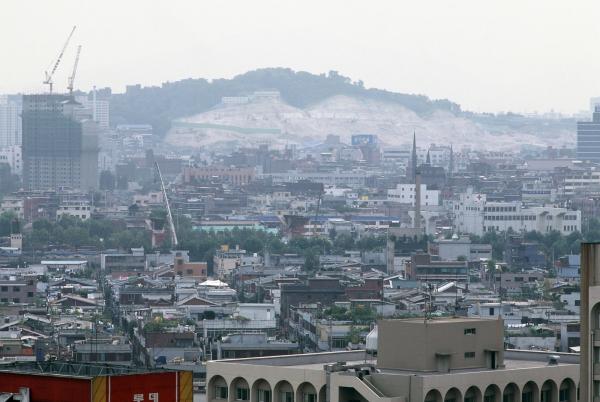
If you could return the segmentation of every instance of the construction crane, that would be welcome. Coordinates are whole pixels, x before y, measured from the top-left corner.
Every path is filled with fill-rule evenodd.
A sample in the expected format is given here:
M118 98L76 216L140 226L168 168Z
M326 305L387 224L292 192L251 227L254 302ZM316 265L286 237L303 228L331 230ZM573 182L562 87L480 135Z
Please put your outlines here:
M72 96L73 93L74 83L75 78L79 61L80 54L82 45L78 45L76 56L71 76L68 79L68 85L67 87L69 91L69 95Z
M45 71L45 79L43 83L49 85L49 92L52 93L53 87L53 76L57 69L59 65L70 40L76 28L74 25L64 44L58 57L54 63L50 73L47 71Z
M167 217L172 238L172 247L175 248L178 246L178 241L173 219L168 198L162 175L160 169L159 164L155 161L155 167L157 171L161 185L161 189L163 194L167 211Z

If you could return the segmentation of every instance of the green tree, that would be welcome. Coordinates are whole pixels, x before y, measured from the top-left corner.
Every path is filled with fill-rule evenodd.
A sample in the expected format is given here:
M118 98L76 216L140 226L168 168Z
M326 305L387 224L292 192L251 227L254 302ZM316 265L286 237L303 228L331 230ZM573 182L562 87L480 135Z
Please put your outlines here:
M308 272L312 272L318 270L320 267L320 263L318 254L312 250L305 254L305 261L303 267L304 270Z
M13 233L21 233L21 223L20 221L14 212L10 211L11 212L5 212L0 215L0 236L8 236Z

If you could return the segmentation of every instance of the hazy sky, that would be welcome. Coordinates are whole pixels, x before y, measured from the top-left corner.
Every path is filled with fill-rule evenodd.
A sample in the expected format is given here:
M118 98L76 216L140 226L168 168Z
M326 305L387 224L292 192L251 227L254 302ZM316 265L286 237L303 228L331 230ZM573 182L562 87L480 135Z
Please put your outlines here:
M153 85L190 77L227 78L255 68L280 66L317 73L335 70L356 80L362 79L367 86L454 100L470 111L548 111L573 112L588 108L589 97L600 95L600 1L473 0L403 1L297 0L184 1L82 0L1 0L0 40L2 55L0 59L0 92L30 92L42 90L43 72L57 55L73 24L79 26L55 80L57 89L64 90L73 62L76 44L83 45L76 86L86 90L95 85L122 91L127 84Z

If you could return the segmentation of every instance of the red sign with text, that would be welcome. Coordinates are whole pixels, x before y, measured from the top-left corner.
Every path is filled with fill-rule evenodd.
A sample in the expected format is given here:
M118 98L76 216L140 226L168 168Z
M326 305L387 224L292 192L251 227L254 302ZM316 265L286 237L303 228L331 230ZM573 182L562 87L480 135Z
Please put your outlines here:
M167 373L153 373L134 375L126 375L110 377L108 386L109 388L109 401L114 402L178 402L178 387L177 372Z

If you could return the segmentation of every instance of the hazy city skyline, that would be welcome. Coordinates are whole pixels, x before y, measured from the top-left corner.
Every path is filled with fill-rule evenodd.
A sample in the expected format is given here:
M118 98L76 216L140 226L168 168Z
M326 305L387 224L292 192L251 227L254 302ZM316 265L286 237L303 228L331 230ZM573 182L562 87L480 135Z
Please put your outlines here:
M595 72L600 59L585 43L600 35L600 27L595 20L600 11L600 4L590 1L573 3L500 1L488 2L467 1L448 3L427 1L416 3L333 1L325 2L233 1L220 4L182 1L160 3L107 1L98 3L67 1L40 2L35 4L10 1L3 3L4 23L0 26L4 55L0 68L0 93L32 92L41 91L44 71L57 55L71 27L76 24L78 28L55 79L57 91L65 91L77 44L83 45L76 87L86 90L95 85L121 92L127 84L153 85L188 78L227 78L258 68L278 66L318 73L336 70L354 80L363 80L366 86L449 99L461 104L463 109L494 112L507 110L525 112L554 110L569 113L588 109L589 98L600 94L600 79Z

